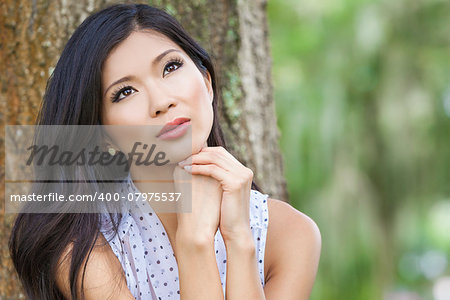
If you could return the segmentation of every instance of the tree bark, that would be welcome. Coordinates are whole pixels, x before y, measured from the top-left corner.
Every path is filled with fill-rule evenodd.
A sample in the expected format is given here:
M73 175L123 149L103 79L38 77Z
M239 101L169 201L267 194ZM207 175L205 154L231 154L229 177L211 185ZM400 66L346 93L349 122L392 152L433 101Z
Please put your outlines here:
M256 183L272 197L287 201L286 185L283 172L282 158L278 145L278 132L274 105L272 96L271 73L271 63L266 16L266 0L154 0L148 4L165 9L176 17L193 37L210 53L215 64L218 77L219 94L221 99L220 118L230 150L239 160L254 171ZM34 124L44 92L47 80L53 69L65 44L77 26L91 13L118 1L94 0L62 1L38 0L3 0L1 6L0 33L0 58L2 62L2 71L0 101L1 108L0 117L1 122L0 141L4 145L5 125L17 125ZM7 245L12 223L15 215L4 213L4 184L0 188L0 240L2 244L0 251L0 298L5 299L25 299L10 259ZM0 148L0 177L4 183L5 161L4 147ZM132 1L136 3L149 3L146 1Z

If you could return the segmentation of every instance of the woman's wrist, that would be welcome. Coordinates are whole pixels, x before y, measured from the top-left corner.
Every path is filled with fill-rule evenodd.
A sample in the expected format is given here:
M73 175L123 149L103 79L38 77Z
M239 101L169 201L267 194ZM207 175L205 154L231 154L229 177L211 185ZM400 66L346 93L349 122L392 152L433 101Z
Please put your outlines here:
M206 249L210 247L214 247L214 235L210 232L203 231L197 230L192 230L182 226L179 226L175 236L177 248L199 250Z
M222 234L227 251L236 249L240 252L244 251L251 253L255 251L255 244L254 244L252 232L250 228L245 228L236 231L232 234L227 234L223 235Z

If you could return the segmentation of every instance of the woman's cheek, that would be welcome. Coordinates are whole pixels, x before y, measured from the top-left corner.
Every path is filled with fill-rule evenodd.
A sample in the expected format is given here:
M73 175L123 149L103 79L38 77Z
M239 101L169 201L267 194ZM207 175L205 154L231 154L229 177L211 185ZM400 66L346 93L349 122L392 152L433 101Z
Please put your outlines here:
M113 125L140 125L145 124L146 120L149 116L148 107L143 106L137 99L129 99L131 100L135 100L134 102L130 101L126 103L121 103L121 105L117 105L111 109L110 115L110 119Z

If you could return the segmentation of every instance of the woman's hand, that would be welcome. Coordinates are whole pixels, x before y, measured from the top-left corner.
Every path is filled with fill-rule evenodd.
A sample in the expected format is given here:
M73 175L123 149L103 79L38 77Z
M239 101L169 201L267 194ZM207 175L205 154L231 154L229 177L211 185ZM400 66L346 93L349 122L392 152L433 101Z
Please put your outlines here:
M212 177L201 175L192 175L177 166L174 171L175 190L182 193L182 203L176 204L185 204L184 200L190 200L188 197L192 196L191 202L192 209L189 213L177 212L177 220L178 224L175 236L174 252L178 266L179 280L181 299L224 299L224 295L214 249L214 237L219 225L221 199L222 195L222 190L218 181Z
M222 190L218 181L212 177L201 175L192 175L177 165L174 171L175 191L181 193L182 202L181 203L182 207L178 207L181 213L177 213L177 238L185 238L191 242L200 244L205 243L213 243L215 234L219 226L220 210L220 203L222 196ZM184 213L183 211L187 210L186 201L191 201L192 212Z
M253 172L248 168L243 165L226 150L222 147L204 147L198 154L194 154L184 161L180 162L180 166L185 166L188 171L194 175L201 175L211 177L219 182L222 190L222 197L220 211L220 220L219 227L225 242L238 241L247 241L251 234L249 222L249 207L250 193L253 176Z

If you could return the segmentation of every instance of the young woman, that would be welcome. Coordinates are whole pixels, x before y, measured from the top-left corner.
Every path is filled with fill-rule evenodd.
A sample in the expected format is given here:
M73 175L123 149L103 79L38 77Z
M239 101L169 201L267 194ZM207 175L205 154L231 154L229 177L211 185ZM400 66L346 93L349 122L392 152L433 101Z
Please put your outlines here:
M191 174L192 212L155 212L149 204L144 208L122 213L118 219L97 213L33 214L19 213L10 238L11 256L28 297L32 299L180 299L232 299L308 299L316 276L321 246L320 234L315 222L288 204L262 194L253 182L253 173L227 151L217 117L217 95L214 70L209 56L184 30L179 23L166 13L149 5L113 5L88 17L77 29L68 42L49 81L38 121L39 125L163 125L173 121L180 124L160 142L176 149L181 140L189 138L191 150L164 171L175 179ZM122 189L122 193L151 192L153 186L137 180L156 171L155 165L143 168L132 168ZM108 151L113 155L122 149L119 138L110 140ZM178 191L180 187L175 184L167 189Z

